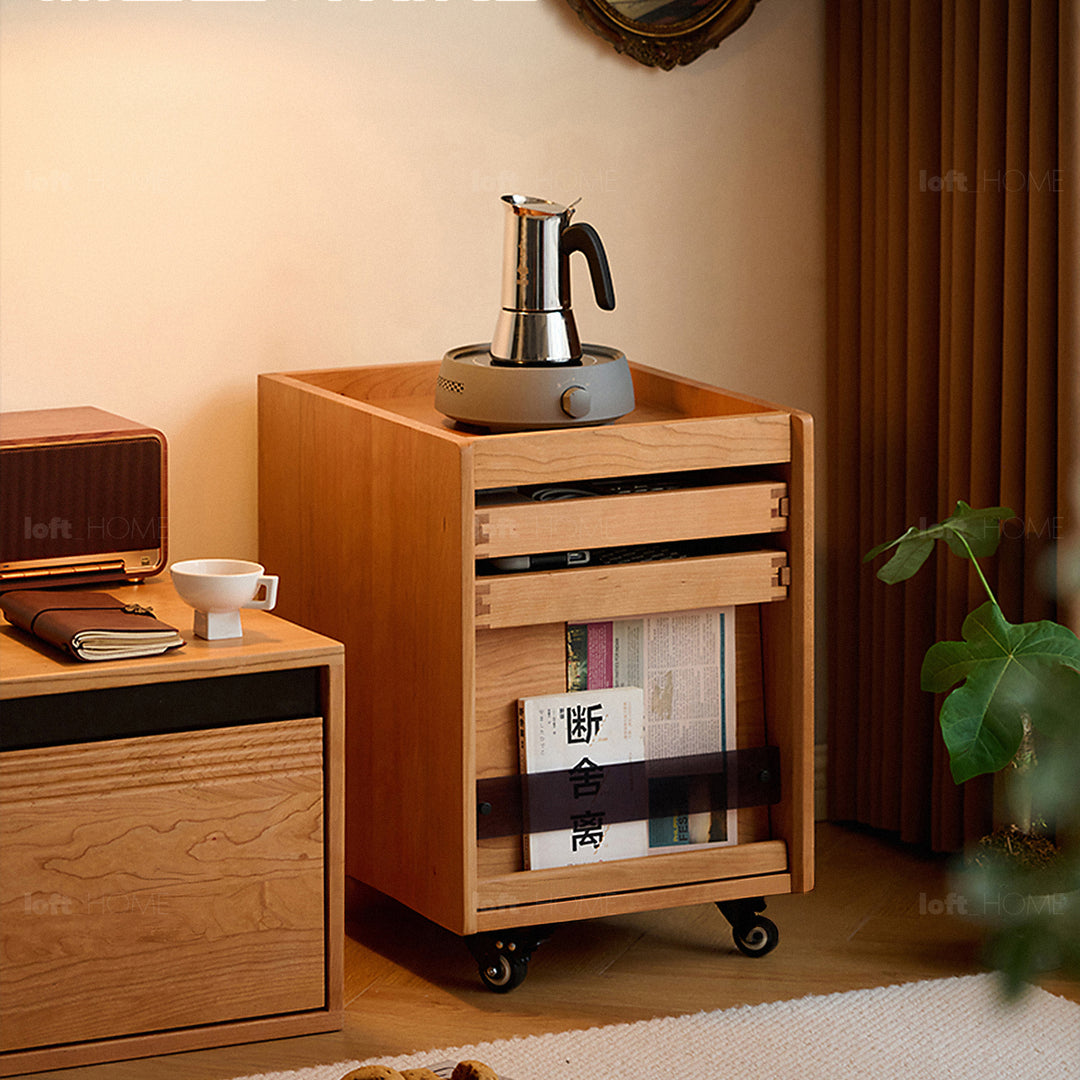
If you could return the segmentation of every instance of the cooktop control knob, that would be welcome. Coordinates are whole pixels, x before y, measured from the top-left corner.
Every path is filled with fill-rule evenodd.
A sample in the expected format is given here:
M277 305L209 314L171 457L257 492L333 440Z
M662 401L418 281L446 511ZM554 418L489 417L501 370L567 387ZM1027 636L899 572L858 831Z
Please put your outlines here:
M591 406L591 393L586 387L578 386L571 386L564 391L561 397L561 408L569 416L576 419L583 418L589 413Z

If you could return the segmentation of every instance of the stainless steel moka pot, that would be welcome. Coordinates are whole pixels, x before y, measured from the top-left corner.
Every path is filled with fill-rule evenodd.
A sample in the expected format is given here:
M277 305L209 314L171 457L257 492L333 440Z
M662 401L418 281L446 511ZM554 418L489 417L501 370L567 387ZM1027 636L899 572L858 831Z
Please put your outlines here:
M606 254L597 231L587 223L570 223L574 208L531 196L505 195L501 198L506 207L501 307L491 342L453 349L444 356L436 386L435 407L454 420L495 431L522 430L604 423L626 414L634 408L632 380L625 356L616 349L580 343L571 305L570 258L575 251L585 255L597 304L604 310L612 310L616 304Z
M570 224L574 206L565 207L542 199L518 195L504 195L508 211L505 222L502 304L489 350L496 364L559 364L580 362L582 350L571 306L569 254L580 250L587 259L597 304L603 310L614 310L615 298L606 254L596 229L585 223Z

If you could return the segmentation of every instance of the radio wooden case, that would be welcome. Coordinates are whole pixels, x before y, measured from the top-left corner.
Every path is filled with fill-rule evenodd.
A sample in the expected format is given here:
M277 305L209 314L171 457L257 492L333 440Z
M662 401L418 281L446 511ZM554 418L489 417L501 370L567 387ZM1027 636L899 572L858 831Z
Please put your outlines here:
M93 407L75 407L0 413L0 592L23 587L140 579L160 572L166 566L166 440L162 432Z

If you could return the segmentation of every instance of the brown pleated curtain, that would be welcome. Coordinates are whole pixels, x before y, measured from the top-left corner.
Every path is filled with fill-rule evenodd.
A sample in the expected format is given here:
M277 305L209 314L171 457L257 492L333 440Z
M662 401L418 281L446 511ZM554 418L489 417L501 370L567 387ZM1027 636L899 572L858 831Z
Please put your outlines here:
M1063 434L1059 406L1067 364L1058 363L1059 223L1064 200L1077 198L1077 177L1059 167L1058 0L828 0L828 366L830 408L827 417L829 813L947 852L986 832L992 823L992 782L985 778L954 786L936 723L936 701L918 687L924 650L938 637L959 638L963 615L986 598L967 564L943 551L908 584L885 586L860 559L874 544L949 515L959 498L975 506L1006 505L1015 511L997 557L984 567L1006 615L1012 621L1058 616L1045 585L1045 554L1064 527L1058 459Z

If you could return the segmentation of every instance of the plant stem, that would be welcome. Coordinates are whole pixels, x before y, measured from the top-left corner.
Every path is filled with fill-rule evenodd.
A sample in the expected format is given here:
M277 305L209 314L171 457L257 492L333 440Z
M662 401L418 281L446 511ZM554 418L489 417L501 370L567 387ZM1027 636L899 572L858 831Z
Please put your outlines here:
M959 532L953 533L958 537L963 545L990 600L1000 611L1000 606L983 573L965 537Z

